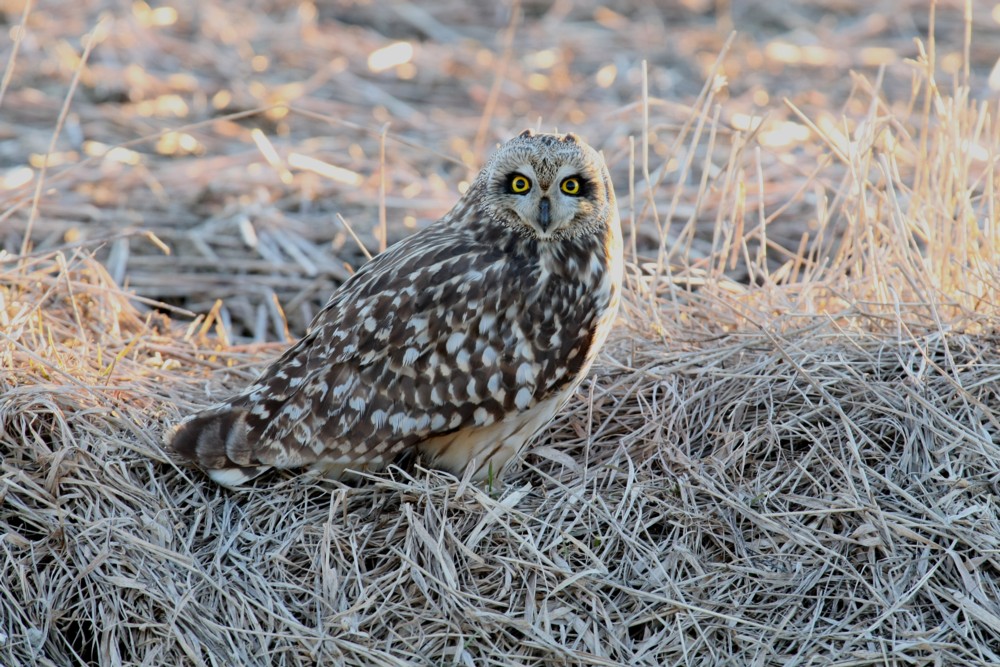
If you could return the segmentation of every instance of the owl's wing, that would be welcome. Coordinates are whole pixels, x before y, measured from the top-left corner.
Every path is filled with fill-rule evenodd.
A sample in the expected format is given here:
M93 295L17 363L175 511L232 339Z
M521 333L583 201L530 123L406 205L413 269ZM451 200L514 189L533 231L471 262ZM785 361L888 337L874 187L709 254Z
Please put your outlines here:
M231 402L233 408L245 411L246 446L239 462L286 467L321 461L347 467L388 464L400 451L424 439L476 426L488 426L514 412L527 410L571 382L584 363L593 333L591 298L581 286L541 275L538 265L466 236L428 231L422 238L410 237L373 260L347 282L317 317L307 335L270 366L246 392ZM569 307L581 314L577 319L555 311Z

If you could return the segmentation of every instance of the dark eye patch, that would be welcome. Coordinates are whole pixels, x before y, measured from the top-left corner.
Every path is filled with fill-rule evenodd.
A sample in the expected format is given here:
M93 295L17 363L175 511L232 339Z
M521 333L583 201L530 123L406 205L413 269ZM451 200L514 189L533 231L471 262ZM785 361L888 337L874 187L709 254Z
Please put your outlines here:
M594 185L592 181L586 178L581 174L573 174L573 175L566 177L560 181L560 190L571 196L578 197L590 197L592 194L594 189ZM574 179L578 184L578 189L574 192L570 192L562 188L562 184Z
M506 182L506 190L508 193L519 194L523 195L530 191L532 187L532 183L529 178L518 172L513 172L508 175Z

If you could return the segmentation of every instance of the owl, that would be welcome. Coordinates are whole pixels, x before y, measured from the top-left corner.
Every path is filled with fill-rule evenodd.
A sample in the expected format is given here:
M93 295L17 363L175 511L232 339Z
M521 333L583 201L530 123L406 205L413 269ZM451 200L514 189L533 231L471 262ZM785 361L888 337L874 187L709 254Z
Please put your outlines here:
M376 256L336 290L303 337L266 368L254 382L235 397L188 418L166 435L168 448L201 466L214 481L230 487L245 483L270 468L312 468L331 478L381 469L405 454L417 454L432 466L481 481L496 476L557 413L585 377L614 323L621 295L623 264L621 230L612 182L601 154L573 134L543 134L527 130L499 147L452 210L441 219Z

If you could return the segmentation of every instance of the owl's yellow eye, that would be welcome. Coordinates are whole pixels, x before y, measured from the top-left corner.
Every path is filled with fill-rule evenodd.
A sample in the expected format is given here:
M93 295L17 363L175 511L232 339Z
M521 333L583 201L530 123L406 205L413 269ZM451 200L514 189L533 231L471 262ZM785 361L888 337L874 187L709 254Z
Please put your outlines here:
M523 194L529 191L531 187L531 183L528 178L519 174L515 174L510 181L510 188L513 193L519 194Z
M576 195L580 194L581 186L579 179L574 177L570 177L563 180L561 184L561 189L563 193L570 195Z

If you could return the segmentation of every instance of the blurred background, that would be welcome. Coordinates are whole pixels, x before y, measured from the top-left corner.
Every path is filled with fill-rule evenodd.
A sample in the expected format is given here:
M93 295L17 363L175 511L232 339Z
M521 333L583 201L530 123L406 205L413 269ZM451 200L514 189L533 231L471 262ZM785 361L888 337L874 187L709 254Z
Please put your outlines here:
M757 165L762 186L747 195L746 208L778 212L769 221L770 242L794 252L817 217L816 202L800 195L807 176L829 151L830 137L848 136L874 102L898 112L922 104L911 88L929 39L935 40L933 69L944 83L967 83L972 96L994 105L1000 90L1000 3L939 1L932 19L928 3L916 0L680 1L570 2L335 2L203 0L168 2L0 0L0 55L6 65L0 122L0 260L9 262L24 250L39 256L54 249L96 253L117 283L171 307L182 318L213 311L231 340L278 340L299 334L336 285L371 254L446 213L495 145L526 127L577 132L605 153L616 181L623 220L638 262L677 242L684 225L685 258L707 257L722 202L717 187L736 137L753 137L744 162ZM735 264L726 269L737 283L752 279ZM836 190L837 171L820 185Z

